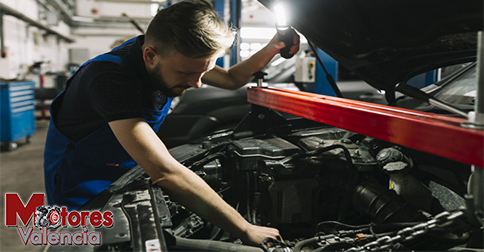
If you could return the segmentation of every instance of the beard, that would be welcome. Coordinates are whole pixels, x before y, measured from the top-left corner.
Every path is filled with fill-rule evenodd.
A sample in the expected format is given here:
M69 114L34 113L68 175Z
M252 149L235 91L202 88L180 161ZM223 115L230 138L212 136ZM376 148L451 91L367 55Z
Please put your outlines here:
M161 69L159 65L157 65L153 70L148 72L151 78L155 80L156 84L157 82L156 88L160 89L163 93L169 97L175 97L184 95L189 87L191 87L185 84L178 84L170 88L164 79L161 73Z

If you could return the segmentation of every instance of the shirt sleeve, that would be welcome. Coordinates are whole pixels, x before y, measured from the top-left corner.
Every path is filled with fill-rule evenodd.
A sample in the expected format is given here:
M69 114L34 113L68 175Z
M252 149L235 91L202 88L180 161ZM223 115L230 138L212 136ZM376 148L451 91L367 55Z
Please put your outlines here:
M127 75L124 69L120 66L116 64L117 71L113 71L105 72L96 77L92 82L89 89L89 94L90 102L94 110L107 122L132 118L143 118L141 94L139 92L138 85L131 77Z

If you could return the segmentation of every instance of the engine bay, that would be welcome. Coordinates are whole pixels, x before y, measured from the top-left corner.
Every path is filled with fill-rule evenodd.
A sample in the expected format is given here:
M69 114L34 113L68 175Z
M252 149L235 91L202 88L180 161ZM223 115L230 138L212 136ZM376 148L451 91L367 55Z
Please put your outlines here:
M263 114L267 124L251 128L254 118L244 120L234 132L221 132L207 137L195 143L184 145L170 149L171 154L180 162L200 176L226 201L252 224L274 227L280 231L284 241L266 239L260 248L243 245L241 241L190 211L170 198L160 187L151 185L150 179L140 167L133 169L84 208L110 210L117 219L115 229L101 229L103 245L92 250L122 251L127 250L136 251L159 247L164 251L379 251L399 250L434 251L453 250L462 251L468 248L482 249L482 212L474 208L474 198L483 196L469 194L469 188L482 183L482 170L475 171L468 165L345 130L298 118L285 118L279 113L268 109L258 113L259 120ZM256 128L262 129L264 133L257 132Z

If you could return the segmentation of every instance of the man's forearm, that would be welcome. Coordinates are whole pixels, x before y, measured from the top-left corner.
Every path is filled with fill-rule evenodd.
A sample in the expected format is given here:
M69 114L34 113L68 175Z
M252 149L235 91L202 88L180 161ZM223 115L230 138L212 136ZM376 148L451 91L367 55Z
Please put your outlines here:
M235 236L242 237L246 235L247 230L249 223L234 209L229 205L214 191L197 175L190 170L180 165L177 171L164 177L158 184L176 201L180 203L188 209L196 213L203 218Z
M228 72L234 81L235 90L243 86L253 79L252 75L257 72L262 70L272 59L280 50L275 48L268 45L249 58L231 67Z
M172 198L211 222L227 231L237 236L244 232L244 229L248 224L237 211L231 207L197 175L174 159L161 141L155 134L148 124L141 118L128 119L115 121L109 123L110 126L118 140L135 161L142 167L153 180L160 181L156 183L164 188Z
M263 69L284 46L284 42L279 42L276 35L267 45L249 58L233 66L228 70L217 67L207 73L202 79L203 83L222 88L234 90L239 88L251 81L253 74ZM291 47L292 53L296 53L299 47L298 37L296 37L296 43Z

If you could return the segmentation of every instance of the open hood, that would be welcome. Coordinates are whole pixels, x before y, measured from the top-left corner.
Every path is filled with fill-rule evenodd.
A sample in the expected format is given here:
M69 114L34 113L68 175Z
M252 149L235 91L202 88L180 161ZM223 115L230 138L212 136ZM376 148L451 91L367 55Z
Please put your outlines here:
M278 0L286 5L289 18L288 23L304 35L315 45L323 50L340 63L377 89L394 90L395 85L417 74L443 66L476 60L477 31L483 30L483 0L408 0L404 1L386 0L371 0L367 1L349 0ZM258 0L272 11L275 0Z

